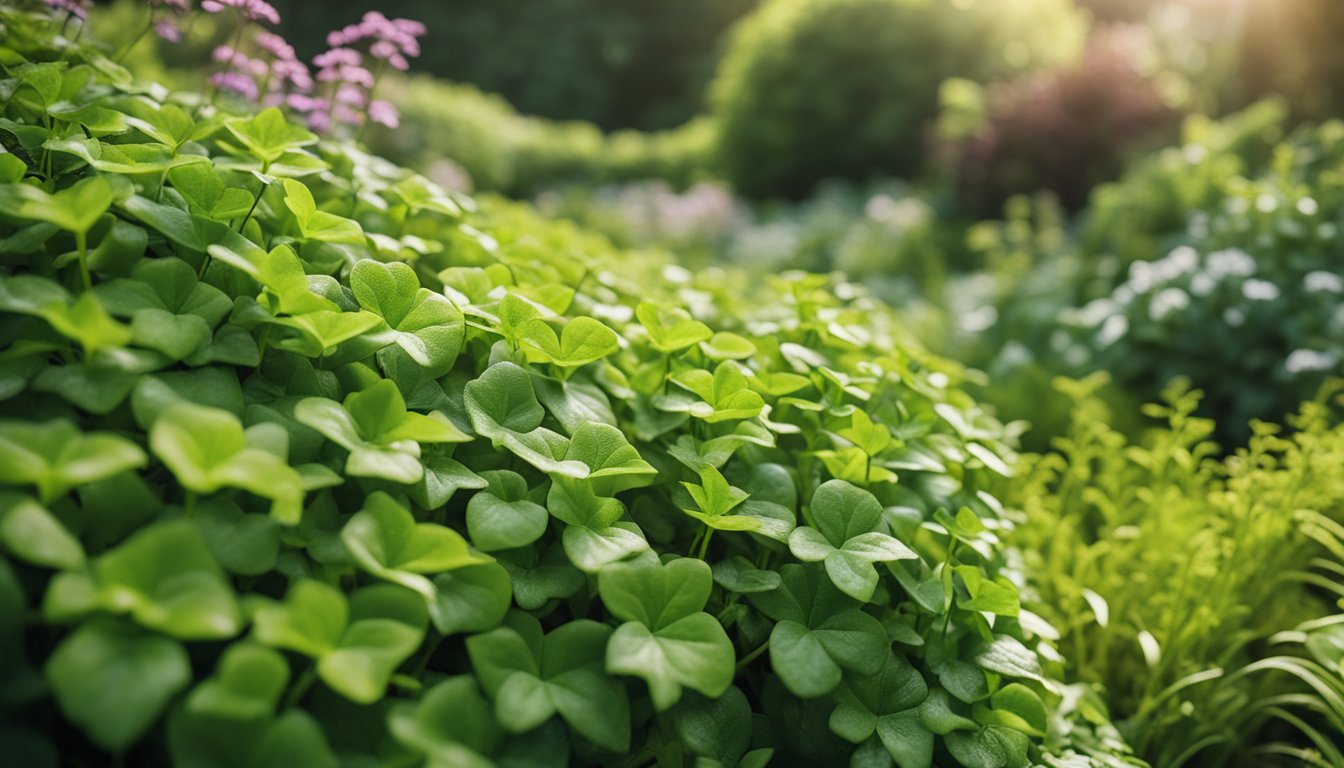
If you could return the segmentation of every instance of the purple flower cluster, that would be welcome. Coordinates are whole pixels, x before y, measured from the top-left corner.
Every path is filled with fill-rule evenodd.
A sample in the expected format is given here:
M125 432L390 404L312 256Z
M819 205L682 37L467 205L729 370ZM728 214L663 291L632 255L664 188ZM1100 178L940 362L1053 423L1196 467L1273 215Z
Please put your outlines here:
M405 19L389 19L377 11L368 13L358 22L328 34L329 50L313 58L314 72L296 57L293 47L278 35L260 28L250 38L252 54L239 49L243 30L253 24L273 24L279 21L274 9L263 0L202 0L201 8L214 13L234 8L241 26L238 41L215 49L214 59L225 66L209 80L215 88L267 106L285 106L304 117L311 129L325 134L341 127L358 129L370 122L396 128L400 117L392 103L374 98L379 75L388 67L403 71L409 68L409 59L420 54L419 38L427 32L423 23Z
M59 11L64 12L72 16L83 20L87 19L88 8L92 6L92 0L46 0L47 5L53 9Z
M328 84L326 98L321 101L320 108L308 112L309 126L318 131L330 131L335 125L360 126L367 121L394 128L399 125L399 113L390 102L373 98L379 74L388 66L403 72L410 67L408 59L420 56L419 38L426 33L425 25L410 19L391 19L375 11L365 14L361 21L330 33L326 40L331 49L315 58L314 63L318 68L317 81ZM366 56L375 62L372 71L366 64ZM367 47L367 54L359 50L360 46Z
M238 13L241 19L254 23L262 22L273 25L280 23L280 16L274 7L264 0L202 0L200 7L208 13L217 14L231 9Z

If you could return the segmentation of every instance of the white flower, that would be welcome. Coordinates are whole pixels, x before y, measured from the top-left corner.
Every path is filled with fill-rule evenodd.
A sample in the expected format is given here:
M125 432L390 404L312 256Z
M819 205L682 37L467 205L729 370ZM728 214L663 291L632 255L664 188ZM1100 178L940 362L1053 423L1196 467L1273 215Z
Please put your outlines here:
M1160 321L1172 312L1176 312L1186 309L1190 303L1190 296L1180 288L1170 287L1163 290L1154 296L1149 307L1149 315L1155 321Z
M1337 364L1335 356L1314 350L1306 349L1298 349L1291 353L1285 361L1284 366L1289 373L1298 373L1329 370Z
M1344 278L1335 273L1319 270L1308 273L1303 280L1306 291L1313 293L1329 292L1337 294L1344 293Z
M1244 282L1242 286L1242 293L1248 300L1257 301L1271 301L1277 299L1280 295L1280 289L1275 285L1267 281L1258 279L1251 279Z

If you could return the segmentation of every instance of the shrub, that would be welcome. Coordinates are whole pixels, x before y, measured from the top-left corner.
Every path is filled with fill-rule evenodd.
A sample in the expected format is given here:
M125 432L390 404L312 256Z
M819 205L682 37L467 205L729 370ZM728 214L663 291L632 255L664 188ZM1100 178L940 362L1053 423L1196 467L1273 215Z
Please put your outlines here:
M900 341L892 311L827 278L794 273L763 284L735 274L638 261L574 227L547 224L519 206L481 209L342 141L321 141L274 110L234 117L180 92L155 101L92 45L64 43L59 17L4 7L7 152L0 155L0 322L6 362L0 401L0 708L27 764L128 762L137 765L621 765L648 760L746 766L835 762L1008 766L1100 764L1071 752L1077 738L1123 755L1096 707L1062 702L1047 630L1021 612L998 545L1007 525L986 483L1005 468L999 429L956 386L954 366Z
M1162 93L1154 74L1144 67L1146 37L1137 27L1115 27L1094 31L1081 60L1004 84L990 86L985 95L989 105L982 126L966 137L949 139L942 149L960 203L981 216L997 213L1009 196L1051 190L1069 210L1081 208L1094 185L1118 177L1126 160L1135 153L1168 143L1178 129L1178 115Z
M1127 278L1107 298L1094 301L1079 312L1077 320L1091 331L1099 363L1114 372L1118 380L1142 393L1156 393L1172 376L1185 375L1207 393L1206 412L1219 415L1222 437L1244 440L1250 418L1279 420L1315 392L1327 376L1344 366L1344 282L1338 271L1341 228L1344 224L1344 124L1332 123L1278 147L1269 170L1257 179L1232 178L1220 191L1222 200L1192 214L1181 243L1162 258L1131 263Z
M1079 680L1105 685L1119 727L1153 765L1294 764L1337 764L1344 704L1344 672L1338 665L1338 618L1330 605L1344 588L1338 582L1344 555L1344 482L1338 470L1344 460L1344 427L1328 390L1292 421L1290 432L1261 423L1248 447L1221 461L1209 438L1214 424L1194 415L1199 395L1179 384L1166 391L1163 403L1144 410L1161 425L1140 441L1130 441L1110 427L1110 414L1091 394L1104 379L1093 377L1087 382L1062 381L1059 388L1074 405L1072 428L1053 453L1028 459L1024 478L1007 489L1006 502L1025 516L1008 539L1023 556L1024 603L1060 630L1059 644ZM1306 653L1285 653L1284 641L1306 644Z
M939 82L954 76L985 82L1071 58L1079 50L1085 25L1068 0L1031 0L1012 4L942 0L772 0L739 24L711 92L720 133L718 155L721 168L742 193L756 197L805 195L820 179L907 175L915 169L922 154L924 127L936 113Z
M713 132L708 122L699 119L676 129L660 132L619 131L605 135L591 123L554 121L520 115L500 97L484 94L471 86L447 83L422 76L401 80L388 80L380 94L397 104L402 113L402 125L396 130L372 128L366 136L373 150L412 167L428 169L447 158L463 166L477 190L499 192L525 198L547 188L572 183L607 183L625 180L658 178L682 188L707 172Z

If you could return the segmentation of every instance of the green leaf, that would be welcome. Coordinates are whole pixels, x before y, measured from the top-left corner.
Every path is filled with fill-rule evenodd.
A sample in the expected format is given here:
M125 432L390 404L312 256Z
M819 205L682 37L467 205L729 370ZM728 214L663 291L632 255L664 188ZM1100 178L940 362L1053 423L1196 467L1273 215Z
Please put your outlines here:
M318 137L310 132L288 122L280 110L273 107L264 110L250 118L236 118L225 121L225 126L229 133L246 147L252 154L266 165L273 163L288 151L317 143Z
M873 597L880 576L872 563L918 558L917 554L889 534L872 530L877 526L885 527L881 520L882 506L871 493L841 480L830 480L818 487L812 499L811 511L816 527L797 527L789 535L789 547L794 556L806 562L823 562L827 573L834 584L851 597L866 603Z
M512 586L509 572L498 563L485 563L460 568L437 575L433 580L438 594L436 608L431 612L436 629L443 635L486 631L499 625L512 604Z
M244 641L231 644L220 657L213 676L199 684L187 698L186 707L192 713L245 721L272 715L291 674L286 660L280 653L254 643Z
M1043 678L1039 657L1018 640L1006 634L995 634L992 641L982 643L973 651L973 659L976 664L986 670L1011 677L1031 679L1040 682L1050 688L1051 684Z
M702 612L712 587L712 573L703 561L681 558L662 565L650 559L608 565L598 574L599 593L610 614L627 622L616 629L607 648L606 663L608 671L640 677L648 682L656 709L666 710L678 701L685 686L712 698L722 695L734 678L735 653L723 627L711 616Z
M1015 730L994 726L970 731L955 731L944 737L948 750L959 763L967 768L1026 768L1032 764L1027 755L1030 743L1027 735Z
M256 609L253 619L253 634L258 641L268 646L295 651L314 658L320 658L338 645L348 623L349 606L343 593L318 581L304 579L295 582L290 586L283 603L267 602Z
M360 567L374 576L399 584L416 592L424 598L432 611L438 610L437 587L424 574L437 573L493 561L490 557L472 552L467 543L457 532L444 526L431 523L417 523L409 511L382 491L368 496L364 507L347 522L341 533L341 539Z
M98 593L97 601L108 610L129 613L141 625L181 639L220 639L235 636L242 627L242 617L232 589L196 526L183 519L143 528L115 549L101 556L92 566Z
M712 338L700 342L700 349L710 358L716 360L725 360L729 359L738 360L750 358L756 353L756 347L751 341L737 334L723 331L712 334Z
M181 402L166 408L154 422L150 430L150 447L155 454L172 472L182 486L195 493L210 494L224 487L239 488L272 501L271 514L280 524L291 525L297 523L301 515L304 486L303 478L283 459L265 450L247 446L242 425L234 415L224 410Z
M379 477L403 484L417 483L424 477L424 468L420 461L420 443L462 442L471 439L441 414L426 415L408 411L400 391L394 381L382 379L365 389L348 395L343 406L325 398L305 398L295 405L295 419L314 429L350 452L346 465L346 474L365 477Z
M474 680L466 675L449 678L429 689L417 704L402 703L392 710L388 720L389 731L401 744L425 756L425 768L494 768L495 763L487 757L494 754L502 742L502 733Z
M990 698L991 709L978 704L975 708L975 719L983 725L1002 725L1038 738L1045 736L1048 716L1043 702L1036 692L1019 683L1011 683L995 692Z
M172 698L190 683L192 674L187 652L179 643L163 637L142 633L118 622L103 619L83 625L61 643L46 661L44 672L63 714L86 733L95 744L111 752L122 752L136 742L158 718Z
M356 263L350 274L350 285L361 307L382 317L391 330L395 343L431 377L441 376L450 369L460 350L465 332L463 316L456 306L444 296L420 287L419 280L412 268L402 263L385 264L366 258Z
M350 621L351 609L342 592L316 581L300 580L292 585L283 603L268 602L259 606L254 614L254 636L259 642L272 647L296 651L316 660L318 677L331 688L352 701L369 704L381 699L394 672L420 645L423 639L423 629L400 620L408 617L398 610L398 618L377 616ZM365 589L353 596L356 607Z
M111 318L93 293L84 293L71 304L48 304L39 309L39 314L56 330L64 336L79 343L88 357L101 350L118 348L130 343L135 334L133 329L115 321Z
M583 366L610 355L620 348L617 334L599 321L588 317L580 316L571 319L566 323L558 336L549 323L539 318L527 321L519 330L523 345L539 359L564 368Z
M521 476L509 471L508 476L515 480L508 492L502 484L492 482L490 490L478 492L467 502L466 519L468 533L474 545L485 552L522 547L533 543L545 533L550 516L546 508L528 499L526 484Z
M830 730L854 744L862 743L875 733L899 768L929 768L932 764L934 734L920 725L918 708L928 696L929 689L920 672L903 659L890 654L881 671L875 676L850 675L836 693L839 704L830 716Z
M383 698L392 675L400 664L412 655L422 642L423 631L400 622L388 619L364 619L351 624L342 636L338 647L320 658L317 663L318 675L323 682L337 692L356 703L371 704Z
M216 498L200 503L196 517L207 545L218 562L231 573L247 576L261 576L274 569L280 549L280 527L274 518L267 515L246 513L234 502L228 499Z
M657 474L657 470L641 458L637 450L629 444L624 434L617 428L601 423L590 422L582 425L574 431L564 458L568 461L580 462L588 467L586 481L596 495L606 497L634 488L648 485Z
M80 543L55 516L32 498L20 493L0 491L0 545L20 560L43 567L71 570L81 568L85 562L85 553Z
M283 179L283 187L286 195L285 204L294 215L303 238L316 241L362 245L367 241L359 222L319 210L309 189L301 182L290 179Z
M93 482L144 466L147 460L144 452L133 443L111 434L101 433L82 434L74 424L63 419L37 423L0 420L0 483L36 486L40 502L49 504L76 486Z
M840 592L817 566L784 565L779 569L782 585L775 590L748 595L751 602L764 614L777 622L768 642L772 668L794 695L804 698L815 698L830 692L839 684L844 669L864 675L873 675L879 672L888 652L890 641L880 621L858 609L858 603Z
M49 194L35 186L20 183L0 185L0 215L27 221L48 223L68 232L82 235L90 231L102 215L108 211L114 200L112 187L104 176L94 175L54 194Z
M697 408L690 409L691 415L710 423L753 418L761 414L765 404L760 395L751 390L740 365L733 361L727 360L720 363L711 374L706 370L692 369L672 376L669 380L686 390L698 396L709 408L705 410Z
M578 734L610 752L625 753L630 747L630 718L628 698L621 682L603 672L603 650L612 634L610 627L588 620L570 621L543 637L540 624L530 616L516 613L505 627L467 639L467 648L473 667L488 695L494 700L497 720L507 729L516 733L531 731L557 714Z
M711 338L712 332L707 325L693 319L686 310L679 308L663 308L647 303L640 303L636 309L636 316L645 329L654 348L665 354L675 353Z

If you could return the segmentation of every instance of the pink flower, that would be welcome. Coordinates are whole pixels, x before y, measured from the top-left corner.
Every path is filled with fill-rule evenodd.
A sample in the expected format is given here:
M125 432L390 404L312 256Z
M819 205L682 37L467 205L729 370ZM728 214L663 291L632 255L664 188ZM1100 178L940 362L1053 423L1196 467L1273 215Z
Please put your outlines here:
M250 22L262 21L274 25L280 23L280 16L274 7L264 0L202 0L201 8L207 12L217 14L231 8L235 9L243 18Z
M358 107L363 107L367 102L367 95L365 91L357 86L347 84L343 84L336 90L335 99L337 103Z
M277 59L284 60L292 60L296 58L294 48L279 35L266 31L259 31L254 38L255 42L261 49Z
M182 33L176 23L169 19L160 19L155 24L154 29L157 36L166 41L172 43L179 43L182 39Z
M91 4L91 0L46 0L47 4L54 9L59 11L63 11L76 17L82 20L86 20L88 8Z
M315 57L314 64L320 68L336 67L345 65L356 66L362 64L362 57L359 52L349 48L336 47Z
M385 100L375 100L368 105L367 114L370 121L392 128L399 128L399 113L395 106Z
M258 97L258 86L253 78L238 72L221 72L211 76L209 81L212 85L221 90L235 93L250 101L255 101Z

